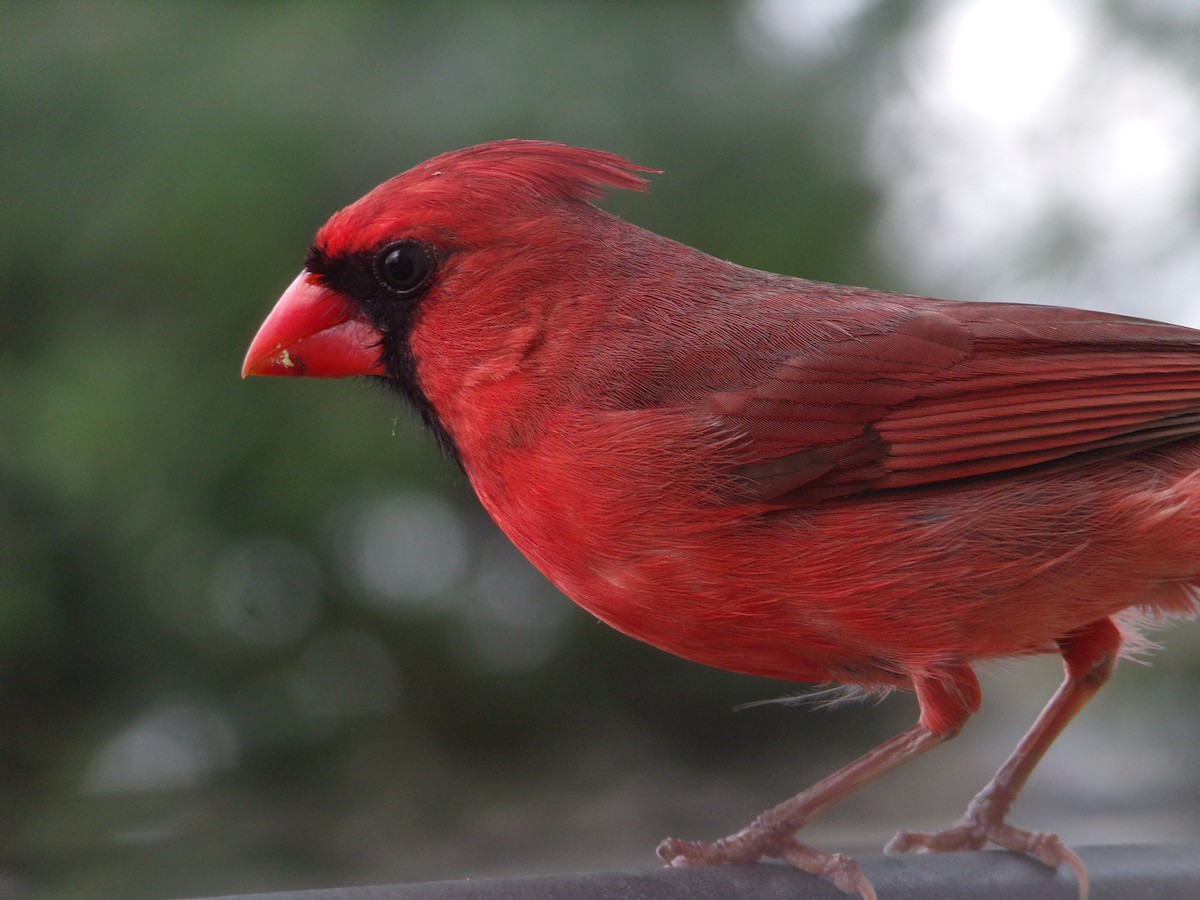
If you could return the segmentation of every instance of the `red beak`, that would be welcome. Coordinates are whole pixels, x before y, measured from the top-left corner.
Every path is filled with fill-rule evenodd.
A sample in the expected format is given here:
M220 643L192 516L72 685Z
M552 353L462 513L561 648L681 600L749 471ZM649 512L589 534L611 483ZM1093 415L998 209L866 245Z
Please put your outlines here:
M385 375L386 371L380 359L382 337L376 329L348 299L318 283L306 270L302 270L280 298L252 341L243 365L242 376L299 376L337 378L359 375Z

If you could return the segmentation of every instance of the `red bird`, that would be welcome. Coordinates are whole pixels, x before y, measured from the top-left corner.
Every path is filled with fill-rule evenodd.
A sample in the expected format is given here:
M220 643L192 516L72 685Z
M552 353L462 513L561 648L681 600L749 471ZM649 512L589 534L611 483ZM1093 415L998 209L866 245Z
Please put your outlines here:
M1053 740L1105 681L1141 623L1200 612L1200 332L1167 324L1067 308L946 301L833 285L743 268L631 225L590 205L611 188L644 189L647 170L610 153L534 141L500 141L438 156L386 182L332 217L319 231L301 272L263 324L246 357L243 375L373 376L405 396L465 473L490 515L533 563L575 602L628 635L700 663L758 676L915 691L921 709L918 723L724 839L709 843L666 839L657 852L670 865L744 862L775 856L870 899L875 892L854 861L798 843L797 830L870 781L955 735L981 703L974 665L990 659L1060 652L1066 679L1012 755L956 823L939 832L901 832L887 849L976 849L989 842L1073 868L1086 895L1086 871L1055 835L1019 830L1004 821L1010 805Z

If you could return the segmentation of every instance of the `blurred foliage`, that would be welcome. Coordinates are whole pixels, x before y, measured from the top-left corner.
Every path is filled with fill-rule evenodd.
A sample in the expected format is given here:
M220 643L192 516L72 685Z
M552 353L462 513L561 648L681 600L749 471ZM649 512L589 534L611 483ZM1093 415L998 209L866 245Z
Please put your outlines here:
M861 149L881 92L901 76L901 36L929 13L929 4L857 3L854 27L787 59L761 32L761 3L4 4L0 62L0 154L6 195L0 265L0 704L0 889L52 896L157 896L650 862L654 837L688 823L686 803L653 799L731 770L753 786L756 761L780 752L796 759L795 785L822 766L900 725L913 707L817 716L777 707L731 716L730 706L790 690L674 660L599 626L532 575L482 516L462 479L394 399L350 383L237 379L241 357L259 321L298 268L316 226L379 181L437 152L499 137L538 137L612 150L664 171L648 196L614 196L605 206L643 225L745 264L835 281L910 288L873 251L882 187L865 169ZM433 517L458 555L419 591L396 583L398 561L355 548L378 533L429 543L419 524ZM584 846L631 828L644 857ZM618 785L631 793L581 823L571 810L611 796ZM1152 40L1178 43L1181 30L1128 22ZM768 793L728 809L723 827L738 825ZM644 771L644 790L628 788L631 771Z

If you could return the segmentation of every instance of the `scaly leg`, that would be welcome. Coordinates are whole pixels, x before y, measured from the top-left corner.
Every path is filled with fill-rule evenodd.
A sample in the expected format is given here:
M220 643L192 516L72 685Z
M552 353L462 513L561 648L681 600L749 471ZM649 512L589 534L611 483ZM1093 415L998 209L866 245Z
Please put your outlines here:
M748 863L767 857L782 859L797 868L825 878L847 893L858 893L866 900L876 900L875 891L855 861L841 854L814 850L797 841L794 833L851 794L886 773L955 735L979 704L979 686L969 666L947 666L916 677L915 686L922 711L921 721L804 791L761 814L741 831L713 842L692 842L669 837L658 846L658 855L670 866Z
M916 847L932 851L980 849L987 842L1031 855L1050 866L1068 865L1077 876L1081 900L1086 900L1088 889L1087 873L1080 858L1062 843L1056 835L1020 830L1006 824L1004 819L1032 771L1053 742L1071 720L1109 678L1117 660L1121 642L1120 634L1111 619L1103 619L1075 631L1057 642L1064 660L1064 681L1014 751L992 779L970 803L964 817L944 830L933 832L900 832L885 848L886 853L901 853Z

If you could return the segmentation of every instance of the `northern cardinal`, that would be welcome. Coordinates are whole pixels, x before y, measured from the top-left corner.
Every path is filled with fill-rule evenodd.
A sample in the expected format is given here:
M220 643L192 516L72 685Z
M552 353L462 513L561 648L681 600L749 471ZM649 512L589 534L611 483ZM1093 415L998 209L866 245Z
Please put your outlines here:
M918 723L729 836L711 843L666 839L657 852L670 865L746 862L775 856L870 899L875 892L854 860L799 844L796 831L866 783L955 735L981 702L974 664L991 659L1057 651L1066 677L1025 738L959 821L940 832L902 832L889 851L976 849L989 842L1073 868L1084 896L1087 875L1078 857L1054 835L1019 830L1004 822L1011 803L1052 741L1105 681L1140 623L1200 613L1200 331L1078 309L936 300L822 283L743 268L629 224L591 205L610 188L644 190L647 170L611 153L514 139L440 155L386 182L330 218L248 350L243 375L371 376L405 396L465 473L487 511L527 557L575 602L626 634L697 662L759 676L916 691Z

